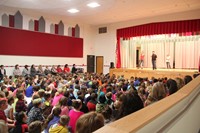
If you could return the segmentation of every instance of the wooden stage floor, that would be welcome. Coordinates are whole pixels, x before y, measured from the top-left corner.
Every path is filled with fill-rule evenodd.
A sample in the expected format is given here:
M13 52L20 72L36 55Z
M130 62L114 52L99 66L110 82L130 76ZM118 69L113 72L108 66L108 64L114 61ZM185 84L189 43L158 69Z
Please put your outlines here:
M148 77L150 80L152 77L159 78L163 78L165 77L174 79L174 78L178 77L183 78L187 75L189 75L193 77L193 74L198 73L198 72L197 68L196 70L182 69L160 69L152 70L152 68L142 68L144 69L138 68L140 69L136 68L132 68L128 69L129 68L123 69L125 68L118 68L120 69L113 68L115 69L110 69L110 75L115 74L117 76L125 75L123 76L126 78L130 78L131 76L136 77L141 77L143 78Z

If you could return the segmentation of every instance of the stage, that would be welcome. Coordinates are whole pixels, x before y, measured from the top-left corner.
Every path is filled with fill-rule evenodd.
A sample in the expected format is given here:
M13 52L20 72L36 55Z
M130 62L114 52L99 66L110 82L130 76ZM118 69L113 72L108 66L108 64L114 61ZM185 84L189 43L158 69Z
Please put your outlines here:
M152 77L159 78L165 78L163 77L171 78L173 79L177 77L184 78L185 75L189 75L193 77L193 74L198 73L198 70L197 69L193 70L185 69L160 69L152 70L152 68L142 68L144 69L138 68L134 68L130 69L126 68L127 69L121 68L118 69L114 68L112 69L110 69L110 75L115 74L117 76L125 75L123 76L126 78L130 78L131 76L136 77L141 77L143 78L148 77L150 80Z

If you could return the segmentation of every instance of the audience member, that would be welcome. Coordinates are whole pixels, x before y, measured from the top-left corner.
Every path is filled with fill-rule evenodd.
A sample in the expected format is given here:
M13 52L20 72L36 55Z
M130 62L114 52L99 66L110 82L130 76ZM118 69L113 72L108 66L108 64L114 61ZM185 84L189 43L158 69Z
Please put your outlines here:
M65 126L68 125L69 121L70 121L70 117L69 117L65 115L63 115L62 117L61 115L59 122L58 123L53 125L53 126L50 127L49 132L50 133L68 133L69 132L67 127Z
M23 133L28 132L28 125L26 124L27 118L26 114L22 111L18 113L16 113L15 120L16 118L15 126L12 133Z
M37 120L38 121L34 121L29 124L28 128L28 132L31 133L41 133L43 129L42 125L43 123L42 122Z
M72 105L73 105L74 108L71 110L70 109L69 116L70 117L69 126L71 127L71 131L72 133L76 133L76 128L75 130L76 123L79 117L84 114L84 113L80 111L82 104L81 100L77 99L78 100L74 100Z
M59 119L60 121L60 117L61 109L57 107L55 109L54 107L52 114L50 114L47 118L46 122L45 123L45 133L49 133L49 128L53 125L57 123L58 123Z
M81 116L78 120L76 124L76 133L91 133L104 126L104 118L102 114L94 112L90 112L90 113L85 114Z

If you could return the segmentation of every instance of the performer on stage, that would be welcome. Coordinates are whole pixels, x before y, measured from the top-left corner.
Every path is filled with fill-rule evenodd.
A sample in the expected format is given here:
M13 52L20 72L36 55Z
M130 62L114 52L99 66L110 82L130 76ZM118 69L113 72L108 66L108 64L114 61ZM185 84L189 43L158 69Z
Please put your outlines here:
M170 62L170 56L171 55L167 54L166 61L167 69L171 69Z
M140 68L143 69L144 63L144 56L145 56L143 51L142 50L140 57Z
M157 69L156 66L156 60L157 56L153 50L152 52L152 56L151 56L152 58L152 62L153 70L156 69Z

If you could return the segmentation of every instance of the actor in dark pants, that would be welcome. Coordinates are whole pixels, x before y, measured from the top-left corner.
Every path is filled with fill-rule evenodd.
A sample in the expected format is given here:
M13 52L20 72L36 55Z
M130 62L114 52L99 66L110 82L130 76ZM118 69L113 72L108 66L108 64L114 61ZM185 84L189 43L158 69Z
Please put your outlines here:
M157 69L156 66L156 60L157 56L153 50L152 53L152 60L153 70L156 69Z

